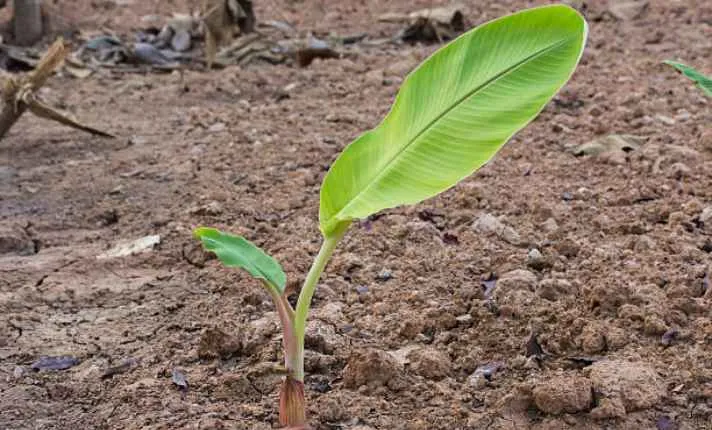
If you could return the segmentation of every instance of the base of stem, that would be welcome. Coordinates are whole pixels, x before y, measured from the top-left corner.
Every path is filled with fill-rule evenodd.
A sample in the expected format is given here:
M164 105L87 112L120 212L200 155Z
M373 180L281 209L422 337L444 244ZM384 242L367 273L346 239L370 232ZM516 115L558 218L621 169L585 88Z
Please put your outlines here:
M306 405L304 383L295 379L291 376L287 376L283 382L280 391L280 404L279 421L281 426L294 430L306 429Z

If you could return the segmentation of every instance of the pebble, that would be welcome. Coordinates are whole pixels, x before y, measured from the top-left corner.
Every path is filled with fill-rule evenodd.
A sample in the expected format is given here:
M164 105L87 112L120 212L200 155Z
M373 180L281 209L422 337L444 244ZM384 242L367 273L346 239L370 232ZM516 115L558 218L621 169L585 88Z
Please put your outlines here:
M486 213L480 216L474 223L473 228L480 233L490 234L494 234L506 242L512 245L519 245L521 242L521 238L518 232L511 227L505 224L493 215Z
M544 256L537 248L533 248L528 252L527 259L527 265L533 269L537 271L544 270L551 267L552 265L551 261Z
M712 206L707 206L709 207L704 208L700 214L698 218L699 220L703 225L704 230L709 232L712 231Z
M639 1L616 1L609 4L608 10L614 18L624 21L634 20L642 16L642 15L649 7L648 1Z
M558 230L559 228L558 224L554 218L548 218L541 226L544 231L548 233L554 232Z
M187 51L191 48L192 44L191 36L189 32L185 30L178 30L173 36L170 43L173 50L177 52L183 52Z

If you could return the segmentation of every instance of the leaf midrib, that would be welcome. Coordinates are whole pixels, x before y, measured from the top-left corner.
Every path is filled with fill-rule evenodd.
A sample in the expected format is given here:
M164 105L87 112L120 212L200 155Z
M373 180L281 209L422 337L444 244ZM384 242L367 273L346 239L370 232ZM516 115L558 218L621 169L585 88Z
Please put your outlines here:
M377 182L389 171L393 163L397 159L407 150L428 130L449 113L460 105L466 100L485 88L500 78L508 74L522 65L540 56L549 52L574 39L573 37L564 39L544 48L514 64L501 72L495 75L463 96L449 108L445 110L431 121L405 145L391 157L380 172L358 193L354 197L350 199L349 203L342 208L329 219L330 224L335 219L339 220L338 216L345 211Z

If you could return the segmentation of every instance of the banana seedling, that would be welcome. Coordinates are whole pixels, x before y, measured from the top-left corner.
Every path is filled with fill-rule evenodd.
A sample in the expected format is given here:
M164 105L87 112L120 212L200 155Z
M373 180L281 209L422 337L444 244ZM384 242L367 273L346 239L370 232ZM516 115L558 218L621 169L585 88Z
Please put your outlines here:
M337 245L354 220L362 219L387 208L415 204L447 190L485 164L517 132L531 122L570 78L580 60L587 37L587 23L578 12L566 5L553 5L526 10L491 21L469 31L436 52L411 73L404 82L389 113L380 125L362 135L344 149L325 176L320 193L319 224L324 240L305 279L295 309L290 305L285 294L286 276L278 262L244 238L209 228L199 228L194 231L207 250L215 253L225 266L244 269L260 281L273 300L282 324L285 367L287 373L280 392L280 424L292 428L306 428L304 381L304 338L310 304L320 277Z

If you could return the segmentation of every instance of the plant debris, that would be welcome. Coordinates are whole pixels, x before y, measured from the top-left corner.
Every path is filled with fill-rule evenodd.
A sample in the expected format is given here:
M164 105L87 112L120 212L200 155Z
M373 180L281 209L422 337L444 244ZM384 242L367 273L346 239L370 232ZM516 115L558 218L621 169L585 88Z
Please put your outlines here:
M661 343L666 347L672 345L674 341L678 338L680 332L676 329L669 329L662 335L661 339Z
M101 379L109 379L116 375L125 373L133 369L138 366L139 360L132 358L128 358L116 366L112 366L106 369L102 372Z
M394 22L405 23L408 25L398 33L393 39L408 42L434 42L441 43L453 39L466 30L467 26L464 16L462 5L451 5L445 7L431 8L415 11L409 14L394 14L392 13L381 15L378 21L387 22Z
M79 364L80 360L74 357L68 356L42 356L30 366L34 371L53 370L65 370L75 366Z
M543 359L545 357L545 353L538 341L538 336L536 332L532 331L525 345L526 357L534 357L539 360Z
M107 251L98 255L96 259L106 259L123 257L151 250L156 245L160 244L161 240L160 235L150 235L128 242L124 242L119 244Z
M237 29L243 34L253 33L256 21L252 6L252 0L204 0L202 8L201 19L204 27L205 41L205 60L208 67L211 68L216 58L220 46L230 42L234 39Z
M339 58L342 56L332 48L328 42L314 37L311 35L307 38L306 46L299 48L296 52L296 62L301 67L307 67L317 58L325 59L334 58Z
M659 430L677 430L678 428L677 424L668 416L667 415L663 415L658 418L656 422L656 429Z
M171 373L171 380L174 385L176 385L178 389L184 393L187 392L189 385L186 377L184 373L178 369L173 369Z
M483 294L486 299L491 299L495 288L496 288L497 276L492 272L490 272L485 275L481 281L481 283L483 290Z
M6 75L2 92L2 96L5 103L0 118L0 138L1 140L27 109L37 116L54 121L91 134L103 137L115 137L104 131L83 124L72 118L69 114L63 113L45 104L38 99L36 94L54 72L64 61L69 51L68 47L60 37L48 50L37 65L35 70L19 78Z

